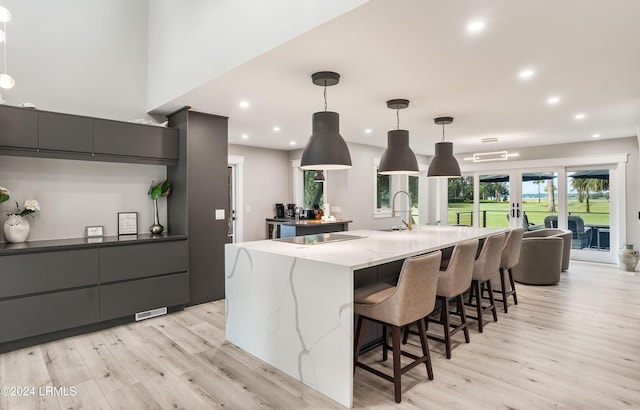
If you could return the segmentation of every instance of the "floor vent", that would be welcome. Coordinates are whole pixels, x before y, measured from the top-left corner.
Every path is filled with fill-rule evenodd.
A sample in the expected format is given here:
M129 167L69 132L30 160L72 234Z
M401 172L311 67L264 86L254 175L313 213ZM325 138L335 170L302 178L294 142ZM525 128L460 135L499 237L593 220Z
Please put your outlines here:
M162 315L167 314L167 307L161 307L163 308L159 308L146 311L137 313L135 315L135 320L138 321Z

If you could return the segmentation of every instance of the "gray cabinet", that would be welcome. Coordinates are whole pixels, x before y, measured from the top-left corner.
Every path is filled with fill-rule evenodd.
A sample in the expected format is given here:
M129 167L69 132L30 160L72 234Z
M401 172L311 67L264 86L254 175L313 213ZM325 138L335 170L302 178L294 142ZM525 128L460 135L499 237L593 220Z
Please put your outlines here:
M19 108L4 106L0 106L0 147L10 148L37 149L38 141L38 112L30 109Z
M94 134L93 138L94 148L94 153L99 154L125 156L132 156L136 157L140 155L139 142L139 135L136 131L136 128L132 128L133 124L115 121L96 119L94 121Z
M186 237L180 236L174 239L162 238L138 242L72 245L77 249L66 249L58 243L53 251L44 247L38 252L28 248L23 252L0 254L0 352L13 348L18 344L29 345L29 340L38 340L44 337L57 337L49 333L77 328L87 325L98 326L111 319L133 320L135 313L160 307L180 307L189 302L188 250Z
M98 286L88 288L57 292L0 301L0 343L29 337L97 322L99 318Z
M179 133L177 129L151 126L141 126L139 136L140 157L167 159L178 160L179 156Z
M90 154L93 152L93 119L85 117L64 114L45 112L40 112L38 121L39 149L44 150L48 150L74 152L78 152Z
M168 128L120 121L116 121L0 105L0 154L7 155L68 159L167 165L176 165L179 157L179 130Z
M0 299L17 296L84 286L97 285L99 281L98 264L99 258L98 249L89 249L85 250L76 250L14 255L0 257Z
M143 279L100 286L100 320L106 320L118 318L140 312L162 307L174 306L189 303L189 280L188 273L183 273Z
M182 241L172 241L105 248L101 249L100 272L100 282L103 283L133 279L188 271L188 259L187 240Z

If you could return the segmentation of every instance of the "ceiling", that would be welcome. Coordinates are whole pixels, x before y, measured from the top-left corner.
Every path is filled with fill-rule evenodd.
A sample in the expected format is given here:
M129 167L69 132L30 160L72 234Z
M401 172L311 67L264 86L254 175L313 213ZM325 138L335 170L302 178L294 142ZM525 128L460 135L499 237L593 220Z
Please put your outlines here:
M417 154L432 155L435 142L442 138L442 128L432 121L437 116L454 116L454 122L446 127L446 140L453 142L455 153L482 152L558 143L593 140L594 133L601 139L635 136L640 122L640 0L543 0L529 1L495 0L488 1L468 0L445 1L437 0L372 0L363 5L247 62L206 84L172 101L173 105L190 105L193 110L229 116L229 143L288 150L303 148L311 133L311 113L324 110L323 89L312 84L310 77L316 71L336 71L342 75L339 85L327 88L328 110L340 112L341 133L346 141L385 147L387 130L396 129L396 113L386 107L386 99L409 98L410 106L400 112L400 128L410 130L410 145ZM485 21L485 29L475 33L467 31L467 24L477 20ZM518 74L527 67L535 72L529 79L521 79ZM552 95L560 98L554 106L546 102ZM482 143L481 138L497 138L498 142ZM249 108L239 107L241 101L249 101ZM574 117L579 112L585 115L580 121Z

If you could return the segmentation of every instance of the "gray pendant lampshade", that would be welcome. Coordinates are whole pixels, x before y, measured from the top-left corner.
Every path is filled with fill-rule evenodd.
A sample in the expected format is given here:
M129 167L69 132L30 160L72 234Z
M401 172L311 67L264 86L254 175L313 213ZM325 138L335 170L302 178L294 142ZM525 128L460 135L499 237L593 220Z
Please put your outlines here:
M378 169L378 173L383 175L398 174L414 174L419 172L416 156L409 146L409 131L397 129L388 132L388 139L387 148L382 155ZM396 109L398 114L399 110L408 107L410 101L402 99L396 99L387 101L387 108ZM398 129L399 127L399 116L398 118Z
M319 72L312 75L312 80L314 84L324 87L325 111L314 113L312 119L312 133L310 139L305 147L302 155L300 168L304 170L334 170L351 168L352 164L349 151L346 143L339 132L339 115L335 112L326 111L327 106L326 101L326 87L334 85L339 82L340 75L333 72Z
M460 177L461 173L459 165L456 159L453 155L453 144L450 142L444 142L444 125L452 123L454 117L439 117L434 119L435 124L442 125L443 131L443 136L441 142L436 143L435 148L435 155L429 166L427 177Z

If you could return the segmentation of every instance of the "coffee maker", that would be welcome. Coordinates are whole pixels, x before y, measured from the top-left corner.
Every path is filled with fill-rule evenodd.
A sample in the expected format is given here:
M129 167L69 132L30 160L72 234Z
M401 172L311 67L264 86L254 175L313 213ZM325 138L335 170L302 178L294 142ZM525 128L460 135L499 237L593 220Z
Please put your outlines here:
M275 206L276 214L276 218L285 218L285 208L284 204L280 203L276 203Z
M296 205L294 204L287 204L287 207L285 213L285 217L288 218L295 218L296 210Z

